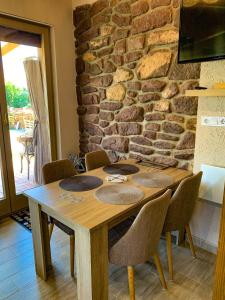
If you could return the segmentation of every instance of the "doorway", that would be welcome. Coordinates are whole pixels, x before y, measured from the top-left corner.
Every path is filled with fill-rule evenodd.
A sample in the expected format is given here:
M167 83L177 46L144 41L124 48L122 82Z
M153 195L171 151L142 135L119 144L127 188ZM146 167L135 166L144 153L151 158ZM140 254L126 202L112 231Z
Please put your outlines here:
M42 183L41 170L43 164L52 160L56 159L56 140L54 116L54 104L51 65L50 40L50 28L48 27L3 16L0 16L0 216L6 215L21 209L27 206L27 200L23 193L26 189L34 187Z

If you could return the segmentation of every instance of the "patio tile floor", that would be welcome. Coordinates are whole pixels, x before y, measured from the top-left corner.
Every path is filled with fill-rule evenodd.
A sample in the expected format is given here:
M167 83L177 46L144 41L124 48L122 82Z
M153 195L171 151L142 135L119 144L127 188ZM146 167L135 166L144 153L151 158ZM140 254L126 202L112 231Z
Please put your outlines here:
M22 148L21 144L17 142L17 137L23 134L23 131L19 130L10 130L10 134L12 151L13 160L14 174L15 179L16 191L17 194L21 193L25 190L35 187L36 185L34 181L34 158L35 157L31 158L30 169L30 177L28 181L27 175L28 171L27 170L27 163L25 159L23 161L23 170L22 174L20 171L21 167L20 160L20 152ZM3 198L3 189L2 184L1 171L0 173L0 199Z

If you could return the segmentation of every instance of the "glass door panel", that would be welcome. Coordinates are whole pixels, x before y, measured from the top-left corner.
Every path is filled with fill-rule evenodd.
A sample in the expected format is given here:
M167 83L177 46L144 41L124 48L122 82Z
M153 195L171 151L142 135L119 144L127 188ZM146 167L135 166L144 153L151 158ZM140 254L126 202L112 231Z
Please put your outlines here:
M5 198L5 194L3 180L2 178L3 178L2 174L3 176L2 172L1 159L0 162L0 201L4 199Z
M16 193L17 195L22 193L26 190L35 187L36 185L34 178L34 163L35 159L33 143L34 117L34 113L31 106L31 101L29 96L24 66L23 62L28 57L38 58L38 48L31 46L1 42L3 68L6 94L7 108L8 122L12 157L14 178Z
M9 214L11 210L11 206L10 202L9 191L8 179L6 166L6 162L5 149L3 136L2 117L2 113L1 104L2 104L0 101L0 217L4 215ZM0 85L0 89L1 91L1 86Z

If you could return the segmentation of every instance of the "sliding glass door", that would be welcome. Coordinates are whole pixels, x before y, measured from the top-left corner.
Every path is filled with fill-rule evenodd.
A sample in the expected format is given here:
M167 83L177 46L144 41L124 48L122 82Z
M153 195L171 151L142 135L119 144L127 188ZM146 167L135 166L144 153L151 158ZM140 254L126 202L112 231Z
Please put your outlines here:
M27 206L27 200L23 193L27 189L34 187L42 183L42 165L51 160L56 159L56 140L54 116L54 105L51 66L50 43L50 29L45 26L26 22L0 15L0 123L0 217L11 213Z
M5 89L3 72L2 65L2 61L1 46L0 48L0 216L5 215L10 213L11 209L10 193L9 188L9 179L10 173L8 172L7 165L7 158L6 151L7 147L6 142L7 138L6 135L8 123L8 120L6 112L6 106ZM10 153L7 154L10 156Z

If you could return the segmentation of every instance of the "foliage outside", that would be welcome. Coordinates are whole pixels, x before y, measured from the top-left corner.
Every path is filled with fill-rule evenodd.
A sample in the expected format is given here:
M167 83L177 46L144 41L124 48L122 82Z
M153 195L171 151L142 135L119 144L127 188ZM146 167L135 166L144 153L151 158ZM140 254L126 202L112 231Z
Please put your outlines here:
M7 82L5 86L6 90L6 95L7 105L10 107L17 108L30 107L30 100L28 90L24 88L20 88L15 86L15 85L10 82Z

